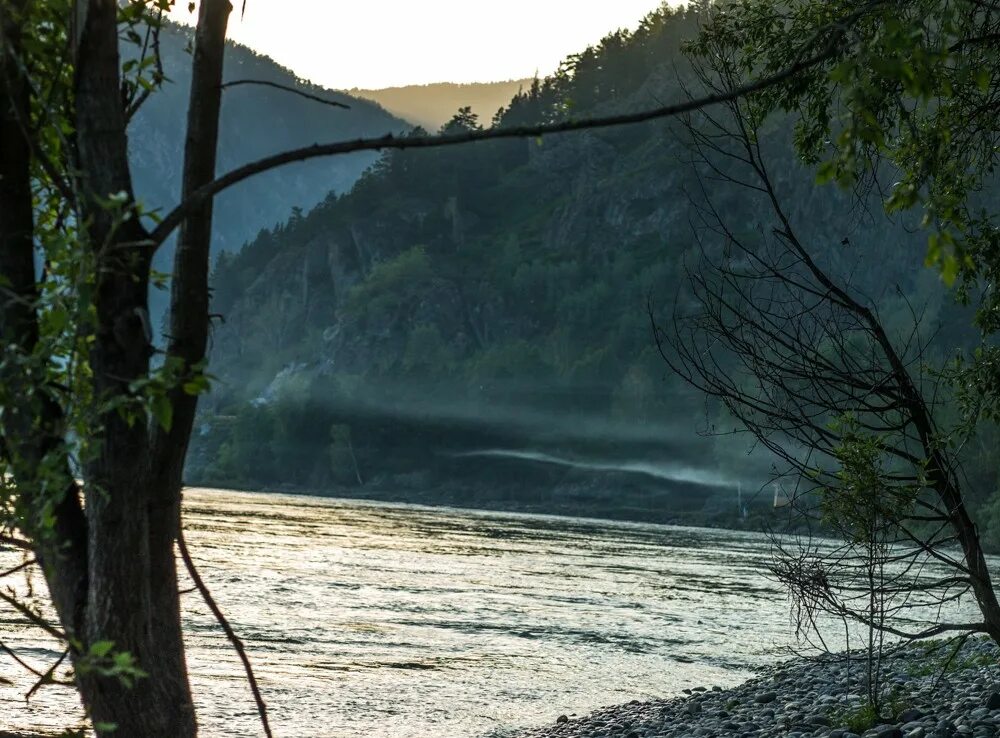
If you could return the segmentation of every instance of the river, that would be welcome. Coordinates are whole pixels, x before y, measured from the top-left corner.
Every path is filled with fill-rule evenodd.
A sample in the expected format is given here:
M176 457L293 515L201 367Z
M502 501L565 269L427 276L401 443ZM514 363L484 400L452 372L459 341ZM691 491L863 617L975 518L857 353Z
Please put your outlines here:
M676 694L687 687L737 684L762 665L787 655L794 641L786 596L764 574L769 545L765 536L728 531L350 501L310 497L193 489L185 495L187 540L203 576L250 651L277 736L300 738L507 736L522 727L549 723L561 714L581 714L602 705ZM196 592L184 595L191 673L204 737L239 738L261 734L238 659ZM72 689L49 685L25 705L24 694L32 682L6 658L0 658L0 689L5 729L66 728L79 714ZM53 647L3 611L4 642L35 667L43 667L57 655ZM18 553L0 553L3 564L16 563Z

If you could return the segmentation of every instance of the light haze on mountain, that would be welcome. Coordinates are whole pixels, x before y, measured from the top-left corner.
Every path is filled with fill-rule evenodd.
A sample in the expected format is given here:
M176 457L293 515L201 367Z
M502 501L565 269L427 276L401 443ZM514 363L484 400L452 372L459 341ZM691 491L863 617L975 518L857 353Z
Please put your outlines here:
M489 121L500 108L505 107L518 92L531 86L532 79L524 79L477 83L457 83L449 82L378 89L351 88L345 94L377 102L391 114L404 119L431 131L435 131L450 120L458 109L467 106L484 121Z

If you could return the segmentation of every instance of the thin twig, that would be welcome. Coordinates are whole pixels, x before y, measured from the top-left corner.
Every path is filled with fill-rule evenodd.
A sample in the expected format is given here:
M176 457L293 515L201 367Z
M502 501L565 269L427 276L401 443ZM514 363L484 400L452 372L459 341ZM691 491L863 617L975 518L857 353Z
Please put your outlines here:
M29 701L34 694L43 686L50 683L66 686L70 686L73 684L54 679L53 675L69 653L68 647L61 654L55 663L43 674L41 674L39 679L25 695L25 702Z
M270 87L298 95L304 98L327 105L344 109L350 109L349 105L337 101L324 98L290 86L265 80L249 79L225 82L219 87L222 89L243 85L256 85Z
M10 594L0 591L0 598L9 604L32 623L60 641L68 641L67 637L65 633L55 626L54 626Z
M26 670L37 677L42 677L44 673L31 666L25 661L12 649L4 643L0 641L0 651L2 651L12 658L12 659Z
M18 565L0 573L0 579L5 578L25 569L37 563L36 559L32 558L24 561Z
M188 549L184 538L183 531L178 530L177 538L178 548L190 576L207 605L222 628L242 661L249 685L253 694L266 738L273 738L269 723L267 707L262 696L250 662L242 642L233 629L212 596L207 586L199 574Z
M971 633L966 633L957 637L955 646L948 658L942 665L940 672L933 685L932 692L936 692L953 662L967 641L973 634Z
M0 544L3 544L29 551L33 549L30 543L26 540L7 535L0 535Z

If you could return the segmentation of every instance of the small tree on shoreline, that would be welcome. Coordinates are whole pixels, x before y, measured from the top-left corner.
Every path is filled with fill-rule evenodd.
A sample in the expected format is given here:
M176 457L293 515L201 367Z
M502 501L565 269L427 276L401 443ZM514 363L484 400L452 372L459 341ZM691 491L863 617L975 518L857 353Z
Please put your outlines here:
M895 527L912 514L914 497L884 480L883 453L879 442L859 429L853 417L836 420L835 428L843 434L843 442L834 451L838 467L835 486L822 487L815 491L815 516L825 538L789 546L778 536L773 536L774 554L770 572L787 588L793 603L798 634L808 639L815 633L823 650L829 650L821 632L830 617L843 627L850 660L851 630L860 623L864 670L863 686L868 703L875 716L883 715L885 697L882 667L888 623L912 608L908 596L916 579L913 564L904 557L904 566L896 566L898 553L905 555L906 543L900 541ZM946 592L936 604L941 605L947 596ZM795 514L812 517L806 510Z

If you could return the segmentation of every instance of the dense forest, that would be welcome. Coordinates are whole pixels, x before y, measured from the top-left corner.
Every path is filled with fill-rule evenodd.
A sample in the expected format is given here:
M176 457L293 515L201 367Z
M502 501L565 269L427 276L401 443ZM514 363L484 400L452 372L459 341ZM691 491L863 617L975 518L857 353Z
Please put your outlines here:
M296 208L286 223L262 231L237 253L220 253L214 268L212 371L219 381L205 403L187 472L190 482L272 489L306 489L396 499L710 524L759 523L780 491L764 486L771 460L738 436L702 437L731 420L670 374L651 339L650 320L667 321L685 283L685 269L696 253L699 180L681 123L652 123L540 140L483 143L461 149L387 153L372 166L348 194L333 190L314 209ZM877 299L885 324L899 333L913 332L912 303L920 304L921 329L937 335L930 351L940 359L974 339L969 314L919 261L923 242L902 223L852 205L849 196L814 186L814 177L789 151L790 126L775 124L763 144L799 229L820 247L826 268ZM558 72L523 89L489 121L461 108L442 131L508 126L641 109L695 87L682 47L698 30L698 11L663 9L649 15L634 32L620 31L567 60ZM737 188L718 186L714 203L749 232L761 227L751 202ZM970 499L981 508L997 485L990 466L967 450L976 483Z

